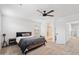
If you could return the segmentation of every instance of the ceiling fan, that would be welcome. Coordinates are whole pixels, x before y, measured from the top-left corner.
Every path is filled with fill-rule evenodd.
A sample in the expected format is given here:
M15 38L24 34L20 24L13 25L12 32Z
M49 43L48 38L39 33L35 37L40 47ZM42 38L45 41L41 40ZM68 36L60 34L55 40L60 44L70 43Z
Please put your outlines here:
M36 10L42 14L42 16L49 16L53 17L55 15L50 15L50 13L54 12L54 10L50 10L48 13L45 9L44 11Z

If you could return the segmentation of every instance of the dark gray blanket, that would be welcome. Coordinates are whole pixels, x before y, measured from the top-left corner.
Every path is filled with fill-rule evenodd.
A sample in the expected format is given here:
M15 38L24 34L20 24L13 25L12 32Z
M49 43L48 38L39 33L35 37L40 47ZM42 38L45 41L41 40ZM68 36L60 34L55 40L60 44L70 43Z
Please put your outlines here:
M19 45L22 51L23 52L24 52L26 48L32 45L40 44L41 42L45 42L46 41L44 37L33 37L29 38L24 38L20 40Z

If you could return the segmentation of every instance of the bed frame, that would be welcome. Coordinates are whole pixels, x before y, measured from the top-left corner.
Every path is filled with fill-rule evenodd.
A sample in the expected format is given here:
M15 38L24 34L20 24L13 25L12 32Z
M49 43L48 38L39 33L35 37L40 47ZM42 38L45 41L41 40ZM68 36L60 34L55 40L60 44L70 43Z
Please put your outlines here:
M36 44L31 46L31 45L27 47L27 51L22 51L23 54L25 54L29 51L42 45L46 45L45 44L46 41L42 41L44 42L38 43ZM32 32L17 32L16 35L16 37L22 37L22 34L27 33L28 33L30 37L32 34ZM22 48L20 46L18 47ZM23 49L21 49L21 50L22 50Z

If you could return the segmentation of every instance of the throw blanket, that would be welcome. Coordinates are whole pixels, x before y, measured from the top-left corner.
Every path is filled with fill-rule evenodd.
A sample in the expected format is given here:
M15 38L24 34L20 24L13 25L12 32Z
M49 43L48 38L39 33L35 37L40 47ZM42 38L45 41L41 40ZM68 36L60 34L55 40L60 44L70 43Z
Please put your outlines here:
M46 42L46 41L44 37L33 37L29 38L22 38L19 43L19 45L23 53L25 51L27 47L31 46L42 43L42 42Z

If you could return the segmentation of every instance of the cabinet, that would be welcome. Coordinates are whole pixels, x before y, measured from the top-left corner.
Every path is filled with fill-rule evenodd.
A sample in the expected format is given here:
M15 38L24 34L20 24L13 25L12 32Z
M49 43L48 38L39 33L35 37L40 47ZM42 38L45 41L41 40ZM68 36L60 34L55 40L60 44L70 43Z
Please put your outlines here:
M9 41L9 45L16 45L17 44L16 39L17 38L10 38Z

